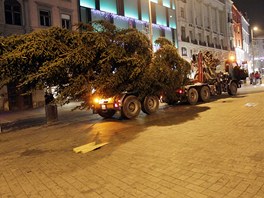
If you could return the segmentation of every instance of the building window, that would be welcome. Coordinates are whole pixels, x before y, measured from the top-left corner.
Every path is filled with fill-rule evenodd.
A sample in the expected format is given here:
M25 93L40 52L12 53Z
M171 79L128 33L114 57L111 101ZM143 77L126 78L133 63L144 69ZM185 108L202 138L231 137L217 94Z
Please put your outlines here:
M216 48L217 42L217 38L214 38L214 44Z
M184 28L182 25L181 30L181 34L182 38L186 38L185 26Z
M210 43L210 38L207 34L206 38L207 42L207 45L211 44Z
M180 14L182 18L185 18L185 11L183 7L181 7L180 10Z
M62 28L69 29L71 29L71 16L66 14L61 14L61 16Z
M43 26L51 26L51 15L50 11L46 10L40 10L40 25Z
M222 49L224 45L224 42L222 38L221 40L221 45Z
M187 56L187 49L184 47L182 47L182 56Z
M21 8L21 6L19 2L15 0L7 0L4 2L5 12L5 18L6 24L17 25L22 25Z
M189 31L189 34L191 41L195 39L193 39L193 35L192 31Z
M91 8L95 9L96 8L95 5L95 0L80 0L80 6L88 8Z
M176 19L175 10L168 9L169 17L169 27L176 29Z
M166 10L165 7L158 5L156 5L156 22L158 25L167 26Z
M202 41L202 34L200 32L198 35L199 41L199 45Z
M129 0L124 0L124 14L127 18L128 17L136 19L140 18L138 16L138 1L136 0L133 1Z
M115 14L117 14L117 4L116 0L100 0L100 10L102 11L109 12Z

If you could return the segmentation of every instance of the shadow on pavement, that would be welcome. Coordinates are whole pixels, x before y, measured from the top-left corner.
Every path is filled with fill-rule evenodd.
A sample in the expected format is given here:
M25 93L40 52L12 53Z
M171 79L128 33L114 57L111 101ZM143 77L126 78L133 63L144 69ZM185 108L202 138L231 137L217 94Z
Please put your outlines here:
M46 119L43 117L38 117L34 118L28 118L17 120L10 122L3 123L1 127L2 127L2 132L6 132L18 130L27 128L36 126L40 126L46 124Z

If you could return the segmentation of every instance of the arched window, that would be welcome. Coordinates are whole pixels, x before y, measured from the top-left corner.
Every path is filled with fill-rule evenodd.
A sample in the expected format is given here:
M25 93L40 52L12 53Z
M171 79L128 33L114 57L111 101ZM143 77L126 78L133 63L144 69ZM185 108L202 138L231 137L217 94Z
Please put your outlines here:
M20 3L16 0L5 0L4 4L5 10L5 18L6 24L18 25L22 25L21 8L21 7Z

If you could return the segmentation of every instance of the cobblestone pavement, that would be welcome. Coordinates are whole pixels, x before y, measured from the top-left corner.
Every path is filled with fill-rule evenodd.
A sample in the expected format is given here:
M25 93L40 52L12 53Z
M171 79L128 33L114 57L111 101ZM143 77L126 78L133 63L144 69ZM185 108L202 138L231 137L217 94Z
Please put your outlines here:
M117 198L121 197L194 198L264 198L264 93L255 93L233 97L223 97L208 103L192 106L184 105L165 108L152 116L141 115L137 120L102 120L97 122L83 121L70 124L63 123L58 125L35 127L14 132L0 134L0 197L66 197ZM73 148L92 141L103 142L109 142L109 144L97 150L84 154L77 154L72 151Z

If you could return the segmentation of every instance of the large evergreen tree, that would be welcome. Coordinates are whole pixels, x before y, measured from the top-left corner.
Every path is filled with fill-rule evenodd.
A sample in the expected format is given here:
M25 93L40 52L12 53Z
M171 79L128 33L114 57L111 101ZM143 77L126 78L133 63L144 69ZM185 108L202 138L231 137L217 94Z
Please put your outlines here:
M176 49L171 42L163 38L156 41L160 48L154 55L151 49L151 45L147 36L135 29L118 29L111 23L104 21L99 21L88 25L80 25L80 31L71 31L55 27L37 31L24 35L5 37L0 37L0 88L9 83L16 83L19 88L24 88L29 92L36 89L47 89L51 87L56 87L56 92L58 95L56 102L64 103L71 99L82 99L86 102L85 106L89 105L88 101L93 88L97 93L106 97L110 97L124 91L136 91L141 98L147 94L157 94L161 91L169 92L186 84L186 76L191 66L179 56Z

